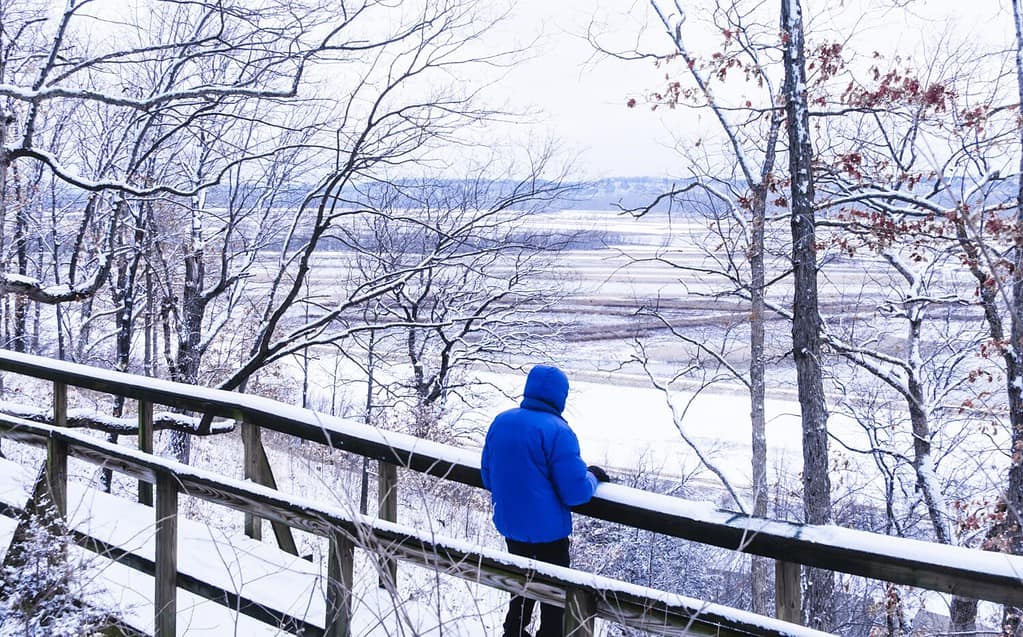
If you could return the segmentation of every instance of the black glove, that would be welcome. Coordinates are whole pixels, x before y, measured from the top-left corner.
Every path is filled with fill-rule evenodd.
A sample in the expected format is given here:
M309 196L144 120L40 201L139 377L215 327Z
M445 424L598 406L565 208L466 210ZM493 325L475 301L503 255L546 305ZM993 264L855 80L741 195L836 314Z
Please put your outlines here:
M612 482L605 470L598 466L594 465L587 466L588 471L594 475L598 482Z

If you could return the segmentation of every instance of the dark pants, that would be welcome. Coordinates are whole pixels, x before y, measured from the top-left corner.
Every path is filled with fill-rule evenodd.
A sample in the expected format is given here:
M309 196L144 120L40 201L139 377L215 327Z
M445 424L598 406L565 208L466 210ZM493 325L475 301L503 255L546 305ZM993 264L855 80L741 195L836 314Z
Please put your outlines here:
M507 546L510 553L566 567L570 565L569 538L543 543L527 543L506 539ZM520 637L528 634L525 630L532 618L535 601L519 596L512 596L508 613L504 623L504 637ZM563 637L563 611L562 607L541 603L541 622L537 637Z

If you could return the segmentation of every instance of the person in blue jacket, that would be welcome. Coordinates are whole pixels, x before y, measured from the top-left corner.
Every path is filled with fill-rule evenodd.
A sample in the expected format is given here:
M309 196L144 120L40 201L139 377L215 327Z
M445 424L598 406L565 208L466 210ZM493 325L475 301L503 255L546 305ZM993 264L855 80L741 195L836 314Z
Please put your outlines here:
M554 366L536 365L528 374L520 407L504 411L495 418L488 431L482 453L481 466L483 485L491 492L494 524L506 541L510 553L569 567L569 537L573 528L570 507L586 503L591 499L599 482L609 480L605 470L592 465L588 467L581 458L578 440L562 415L569 390L568 377ZM532 616L535 601L513 595L504 624L504 637L530 637L526 630ZM540 628L536 637L562 637L563 608L542 603Z

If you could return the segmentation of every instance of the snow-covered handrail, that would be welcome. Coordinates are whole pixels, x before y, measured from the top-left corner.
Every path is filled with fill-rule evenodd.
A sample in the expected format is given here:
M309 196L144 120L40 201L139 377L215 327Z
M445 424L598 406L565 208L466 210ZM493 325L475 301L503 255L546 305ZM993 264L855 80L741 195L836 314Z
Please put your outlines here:
M0 436L39 446L60 445L67 455L97 465L111 468L133 478L158 483L157 516L160 521L169 515L160 511L159 485L171 486L174 499L180 493L280 522L310 533L333 540L339 536L350 545L418 564L447 574L563 607L578 596L586 599L590 615L662 635L702 634L723 637L759 636L764 637L824 637L826 633L744 611L569 568L544 563L496 550L482 549L467 542L362 515L338 506L324 505L310 499L282 494L275 490L99 440L77 432L0 414ZM159 580L160 554L158 547L156 571Z
M89 429L111 434L137 436L139 432L138 418L121 418L103 414L91 409L68 410L66 417L66 426L73 428ZM229 433L235 430L234 422L215 422L206 433L199 430L200 420L186 415L168 412L153 413L153 431L171 430L194 435L206 434L207 435ZM0 414L10 415L41 424L53 424L53 411L19 404L0 401Z
M715 546L823 569L1023 607L1023 557L939 544L825 525L810 525L754 517L717 508L708 503L651 493L621 485L602 483L591 503L574 509L577 513ZM237 420L468 485L480 487L479 451L452 447L397 433L383 431L351 420L329 416L260 397L175 383L40 357L0 350L0 370Z

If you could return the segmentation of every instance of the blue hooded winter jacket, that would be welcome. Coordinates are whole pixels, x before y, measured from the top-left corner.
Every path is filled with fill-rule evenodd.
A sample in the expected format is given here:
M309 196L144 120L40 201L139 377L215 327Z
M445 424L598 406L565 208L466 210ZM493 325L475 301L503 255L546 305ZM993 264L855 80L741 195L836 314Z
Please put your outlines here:
M481 470L484 487L491 491L495 526L504 537L521 542L537 543L553 541L568 537L572 530L570 507L589 502L598 483L581 458L578 439L561 415L568 393L568 379L562 371L554 367L538 365L528 375L521 406L499 414L490 426L482 453Z

